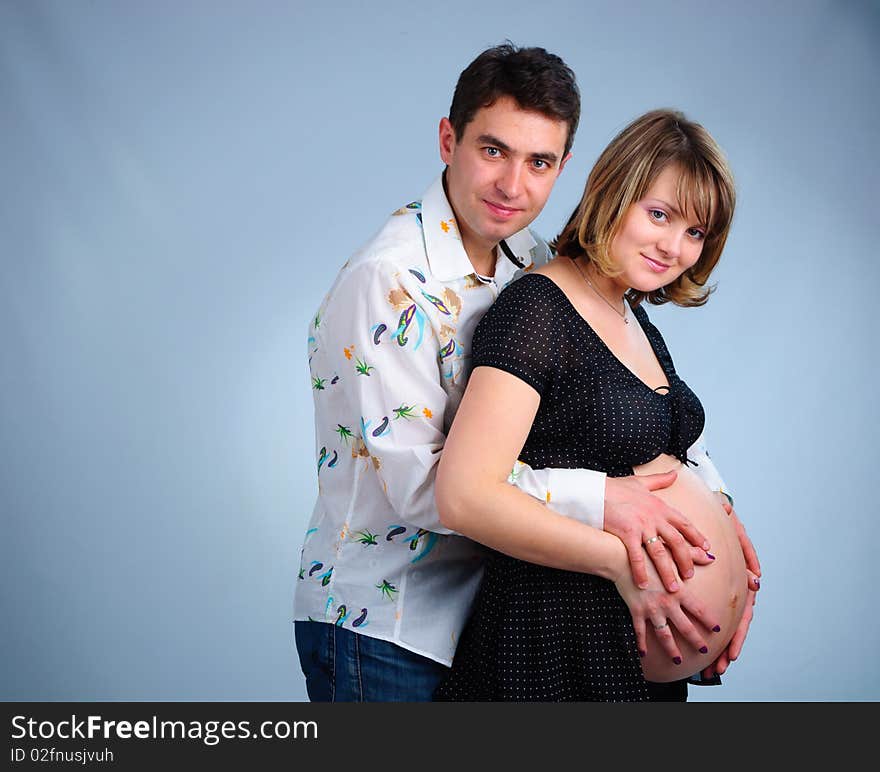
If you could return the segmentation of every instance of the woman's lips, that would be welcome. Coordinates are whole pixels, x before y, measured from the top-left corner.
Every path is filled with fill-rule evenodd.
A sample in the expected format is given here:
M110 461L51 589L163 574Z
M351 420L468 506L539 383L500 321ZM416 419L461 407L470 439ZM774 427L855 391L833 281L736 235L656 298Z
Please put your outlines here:
M511 208L485 199L484 202L491 213L495 216L502 219L508 219L518 214L520 211L519 209Z
M641 255L651 270L657 273L662 273L669 269L670 266L660 262L652 259L643 254Z

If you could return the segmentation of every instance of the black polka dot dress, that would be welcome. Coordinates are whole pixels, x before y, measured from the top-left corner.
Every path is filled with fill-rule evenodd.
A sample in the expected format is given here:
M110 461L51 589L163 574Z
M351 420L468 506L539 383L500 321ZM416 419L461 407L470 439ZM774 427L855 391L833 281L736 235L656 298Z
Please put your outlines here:
M686 451L701 433L705 415L698 399L677 375L664 341L642 307L633 309L666 375L670 389L653 391L616 358L552 280L540 274L528 274L507 287L479 324L473 340L473 366L491 366L511 373L537 389L542 400L520 458L534 468L589 468L615 476L632 475L632 468L666 452L686 462ZM630 612L611 581L596 576L543 567L490 551L481 589L459 644L451 672L438 687L434 699L473 701L626 701L686 699L686 683L650 684L642 677Z

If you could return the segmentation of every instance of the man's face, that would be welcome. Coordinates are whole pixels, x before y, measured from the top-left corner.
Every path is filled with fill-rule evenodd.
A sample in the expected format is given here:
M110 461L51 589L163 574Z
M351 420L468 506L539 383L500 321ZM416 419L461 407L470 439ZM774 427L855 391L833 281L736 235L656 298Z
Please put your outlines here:
M563 157L568 128L568 124L536 112L522 110L511 97L502 97L489 107L481 108L467 126L460 141L456 141L454 130L446 117L441 120L439 131L441 159L449 166L446 175L447 192L466 251L473 261L483 259L499 242L530 224L542 210L557 178L570 155Z

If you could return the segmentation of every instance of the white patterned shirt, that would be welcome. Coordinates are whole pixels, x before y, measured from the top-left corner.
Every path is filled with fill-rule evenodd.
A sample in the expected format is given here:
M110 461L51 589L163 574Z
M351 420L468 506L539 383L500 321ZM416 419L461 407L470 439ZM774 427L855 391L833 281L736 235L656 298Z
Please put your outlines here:
M440 176L420 200L395 211L380 232L344 265L309 326L308 348L315 412L318 496L302 549L295 600L295 619L332 623L396 644L449 666L482 575L482 547L442 526L433 497L436 465L470 373L471 338L478 322L506 284L551 258L547 245L526 228L507 239L496 250L495 276L477 276L462 244ZM559 512L600 528L603 524L605 474L589 470L567 469L533 470L518 461L509 481ZM688 454L699 462L698 471L716 490L723 485L699 442Z

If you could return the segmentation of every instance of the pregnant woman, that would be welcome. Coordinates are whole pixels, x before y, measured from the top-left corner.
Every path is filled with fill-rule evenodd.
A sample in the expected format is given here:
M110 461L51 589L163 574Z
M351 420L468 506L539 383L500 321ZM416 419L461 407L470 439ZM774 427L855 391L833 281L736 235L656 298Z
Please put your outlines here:
M707 281L720 256L730 228L735 198L732 176L722 152L706 130L674 111L658 110L636 119L611 142L592 169L580 204L555 243L557 257L545 267L510 284L479 324L473 343L473 374L444 448L435 488L443 524L492 548L482 586L449 673L434 695L438 700L686 700L686 678L712 664L732 638L750 600L744 556L732 519L706 485L688 468L687 451L703 431L704 415L700 401L677 373L663 339L649 319L642 302L699 307L710 296ZM669 593L653 572L648 588L635 587L623 543L615 536L559 516L505 483L517 458L534 467L590 467L613 477L676 470L676 482L656 494L685 515L708 538L714 559Z

